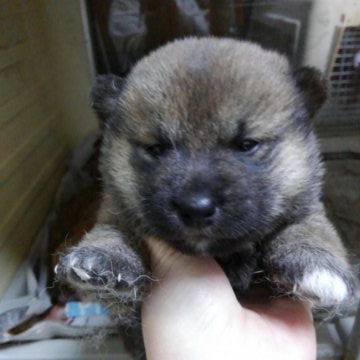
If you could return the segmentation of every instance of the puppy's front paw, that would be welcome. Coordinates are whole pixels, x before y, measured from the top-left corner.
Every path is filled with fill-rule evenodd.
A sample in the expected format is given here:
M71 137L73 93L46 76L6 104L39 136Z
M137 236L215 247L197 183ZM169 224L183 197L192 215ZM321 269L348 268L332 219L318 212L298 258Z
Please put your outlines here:
M321 268L306 272L300 280L293 285L293 294L301 298L306 298L311 300L316 304L320 306L335 306L340 304L349 298L353 295L353 289L352 280L347 278L345 276L341 276L325 268Z
M146 277L141 278L138 267L134 264L130 263L120 252L112 252L93 246L87 246L85 247L75 247L67 254L61 258L55 269L57 276L60 281L68 283L77 289L96 292L99 296L106 296L106 293L112 294L115 291L124 293L132 290L135 286L139 286L142 280L146 280Z
M315 306L326 307L337 306L350 298L354 295L355 281L349 266L344 260L333 256L326 252L303 252L301 256L295 256L294 253L282 257L278 257L276 262L273 261L269 270L271 278L282 294L281 288L301 299L306 299L312 302Z

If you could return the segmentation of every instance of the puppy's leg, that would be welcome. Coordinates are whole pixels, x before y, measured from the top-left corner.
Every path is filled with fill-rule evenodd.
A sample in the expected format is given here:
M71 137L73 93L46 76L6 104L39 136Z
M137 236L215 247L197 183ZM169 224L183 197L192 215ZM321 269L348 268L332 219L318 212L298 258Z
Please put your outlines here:
M118 318L121 323L131 322L127 315L134 313L134 307L141 303L149 285L150 279L146 265L143 258L130 247L125 242L121 233L113 227L107 225L97 224L94 229L85 235L78 246L71 248L60 260L56 268L57 277L61 281L67 283L77 290L82 295L87 295L92 294L106 306Z
M353 295L354 287L354 280L350 266L347 261L345 251L337 234L333 227L327 219L322 209L309 216L301 222L287 227L265 247L264 256L264 265L273 280L300 297L308 298L318 305L323 306L332 306L340 303Z

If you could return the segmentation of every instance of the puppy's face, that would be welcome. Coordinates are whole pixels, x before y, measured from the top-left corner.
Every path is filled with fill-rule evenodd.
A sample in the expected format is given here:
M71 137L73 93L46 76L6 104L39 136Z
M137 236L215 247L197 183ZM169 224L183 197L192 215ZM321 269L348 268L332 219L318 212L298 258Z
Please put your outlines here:
M325 99L324 89L316 73L310 69L303 70L294 75L283 57L272 52L267 52L255 45L228 40L202 39L189 39L168 45L139 62L127 79L123 80L113 77L101 77L93 91L93 102L105 129L105 143L103 153L103 169L107 193L121 214L140 221L143 235L154 235L167 241L184 252L222 255L251 248L256 241L269 234L285 221L300 216L318 195L321 169L309 119Z

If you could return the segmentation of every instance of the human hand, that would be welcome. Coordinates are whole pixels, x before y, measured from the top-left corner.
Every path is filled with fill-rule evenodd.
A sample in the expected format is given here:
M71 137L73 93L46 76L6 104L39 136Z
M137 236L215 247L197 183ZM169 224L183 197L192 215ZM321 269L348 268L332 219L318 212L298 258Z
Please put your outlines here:
M309 308L305 303L284 297L273 299L252 294L244 303L239 304L228 280L220 266L213 259L183 255L161 242L151 239L150 246L153 273L160 280L153 288L143 307L142 317L144 341L148 360L216 360L262 359L273 360L308 360L316 358L316 346L315 333Z

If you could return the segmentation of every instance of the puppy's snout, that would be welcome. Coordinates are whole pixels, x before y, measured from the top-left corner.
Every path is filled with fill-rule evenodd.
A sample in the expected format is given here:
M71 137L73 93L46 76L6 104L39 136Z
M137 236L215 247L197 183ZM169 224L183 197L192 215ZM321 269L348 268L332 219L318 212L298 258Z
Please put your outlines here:
M213 221L214 216L217 210L217 206L214 198L209 194L205 192L189 192L173 200L173 206L177 213L179 217L185 225L193 227L202 227L210 225Z

